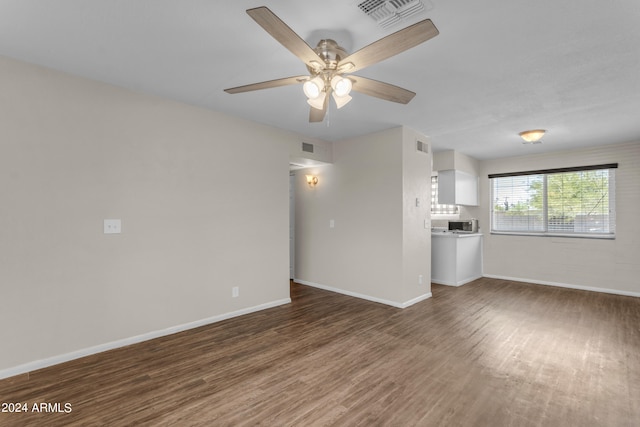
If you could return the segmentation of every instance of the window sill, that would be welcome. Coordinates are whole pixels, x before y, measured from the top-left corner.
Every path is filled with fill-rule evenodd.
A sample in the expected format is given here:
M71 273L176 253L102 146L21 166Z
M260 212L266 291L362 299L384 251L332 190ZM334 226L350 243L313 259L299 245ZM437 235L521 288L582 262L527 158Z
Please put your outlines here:
M524 232L511 232L495 231L491 231L490 234L493 235L507 235L520 236L543 237L555 237L578 238L596 239L611 240L615 240L615 234L597 234L575 233L556 233L540 232L536 233Z

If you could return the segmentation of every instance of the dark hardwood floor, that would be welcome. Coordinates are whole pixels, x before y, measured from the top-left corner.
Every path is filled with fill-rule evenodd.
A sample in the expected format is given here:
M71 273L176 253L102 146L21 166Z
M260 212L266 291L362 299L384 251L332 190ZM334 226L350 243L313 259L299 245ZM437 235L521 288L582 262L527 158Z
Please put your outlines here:
M433 298L402 310L292 283L291 304L85 358L0 381L1 402L27 402L29 413L0 413L0 426L109 426L132 425L191 426L308 426L325 425L348 426L640 426L640 298L627 297L482 278L459 288L432 285ZM33 403L60 403L61 413L31 413ZM64 403L70 403L72 412L64 413Z

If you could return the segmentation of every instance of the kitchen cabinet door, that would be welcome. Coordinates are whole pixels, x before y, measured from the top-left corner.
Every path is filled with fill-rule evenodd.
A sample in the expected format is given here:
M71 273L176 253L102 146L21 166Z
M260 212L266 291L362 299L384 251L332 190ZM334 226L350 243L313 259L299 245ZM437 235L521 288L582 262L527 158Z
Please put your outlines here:
M458 170L442 170L438 172L438 204L478 206L478 177L474 175Z

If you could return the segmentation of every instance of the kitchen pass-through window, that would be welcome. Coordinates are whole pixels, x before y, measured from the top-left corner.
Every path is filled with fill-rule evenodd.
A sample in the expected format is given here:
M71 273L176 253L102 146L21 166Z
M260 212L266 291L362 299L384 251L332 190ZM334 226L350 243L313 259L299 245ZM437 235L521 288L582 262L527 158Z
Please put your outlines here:
M438 176L431 176L431 215L455 215L459 214L459 207L456 205L438 204Z

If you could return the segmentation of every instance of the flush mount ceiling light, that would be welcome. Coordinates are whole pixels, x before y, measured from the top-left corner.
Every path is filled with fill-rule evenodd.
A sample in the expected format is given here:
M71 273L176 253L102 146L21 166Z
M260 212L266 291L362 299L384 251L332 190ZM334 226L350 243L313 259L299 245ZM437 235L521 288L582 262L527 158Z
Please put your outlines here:
M531 144L542 143L541 139L547 131L543 129L535 129L533 130L529 130L520 132L519 134L526 144Z

